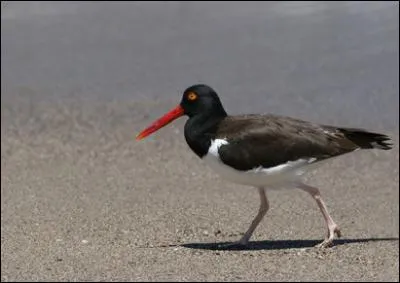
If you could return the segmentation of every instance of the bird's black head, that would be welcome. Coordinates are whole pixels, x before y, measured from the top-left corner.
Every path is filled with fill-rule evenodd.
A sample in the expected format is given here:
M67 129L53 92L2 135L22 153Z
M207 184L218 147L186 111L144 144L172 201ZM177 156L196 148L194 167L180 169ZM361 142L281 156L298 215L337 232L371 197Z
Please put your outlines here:
M142 139L161 128L165 126L174 120L184 115L191 117L189 118L195 117L204 120L204 118L213 120L220 119L227 116L218 96L212 88L206 85L198 84L190 87L185 90L181 101L179 105L154 122L139 134L136 138L138 140Z
M198 84L189 87L184 91L180 105L183 109L186 116L192 117L200 114L205 115L226 116L226 113L216 92L210 87L206 85L202 84Z

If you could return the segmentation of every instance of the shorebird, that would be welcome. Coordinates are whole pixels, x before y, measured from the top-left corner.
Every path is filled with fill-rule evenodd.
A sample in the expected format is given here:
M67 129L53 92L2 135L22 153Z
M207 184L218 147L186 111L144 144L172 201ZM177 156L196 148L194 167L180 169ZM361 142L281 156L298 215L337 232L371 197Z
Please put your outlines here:
M184 134L187 144L196 155L203 160L218 174L223 178L234 183L257 188L260 198L260 206L258 212L247 231L240 240L227 246L246 246L254 231L269 209L269 205L266 190L270 188L281 188L287 186L300 189L310 194L316 202L323 216L327 229L326 237L317 247L331 247L335 235L341 237L341 231L330 215L318 188L305 184L303 180L305 173L321 164L322 161L361 149L376 149L389 150L392 146L390 138L386 135L367 131L363 129L339 127L319 124L288 117L269 114L265 115L254 114L233 116L227 114L216 92L209 86L202 84L198 84L185 89L180 104L137 135L136 139L141 140L179 117L185 115L189 117L184 127Z

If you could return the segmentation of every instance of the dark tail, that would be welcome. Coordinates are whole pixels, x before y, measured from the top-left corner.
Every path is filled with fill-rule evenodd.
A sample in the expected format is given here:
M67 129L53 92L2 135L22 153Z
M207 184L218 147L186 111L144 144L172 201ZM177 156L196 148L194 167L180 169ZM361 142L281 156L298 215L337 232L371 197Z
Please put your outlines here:
M364 149L371 149L373 148L387 150L391 149L393 145L391 139L387 136L382 134L369 132L365 130L361 129L343 128L338 129L350 140L361 148Z

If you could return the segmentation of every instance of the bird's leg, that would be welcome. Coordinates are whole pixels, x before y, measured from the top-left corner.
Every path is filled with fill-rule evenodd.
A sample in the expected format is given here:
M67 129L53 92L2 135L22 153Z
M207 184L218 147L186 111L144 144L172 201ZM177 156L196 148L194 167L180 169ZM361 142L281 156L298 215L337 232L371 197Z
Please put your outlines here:
M296 185L298 188L303 190L309 193L316 201L323 215L328 230L327 235L324 241L316 246L317 247L325 248L326 247L331 246L334 236L335 232L338 237L341 237L341 232L339 227L333 220L330 215L324 202L321 197L319 189L314 187L309 186L303 183L297 183Z
M251 237L254 231L261 221L267 212L269 208L269 203L267 198L266 193L264 188L258 188L258 190L260 197L260 205L258 213L254 219L253 220L250 226L246 232L243 236L239 241L240 244L246 245Z
M260 197L260 205L258 213L253 220L250 226L246 232L240 240L236 242L225 245L222 246L226 248L238 246L246 246L248 243L254 231L261 221L267 212L269 208L269 203L267 198L266 193L264 188L260 187L258 190Z

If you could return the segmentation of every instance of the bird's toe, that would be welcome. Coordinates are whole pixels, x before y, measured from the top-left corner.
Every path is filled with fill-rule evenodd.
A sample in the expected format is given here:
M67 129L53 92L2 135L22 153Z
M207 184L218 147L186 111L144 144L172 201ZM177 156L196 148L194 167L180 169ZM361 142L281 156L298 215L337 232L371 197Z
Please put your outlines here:
M333 242L332 240L327 240L328 239L324 240L324 241L320 243L315 246L317 248L327 248L332 246Z

